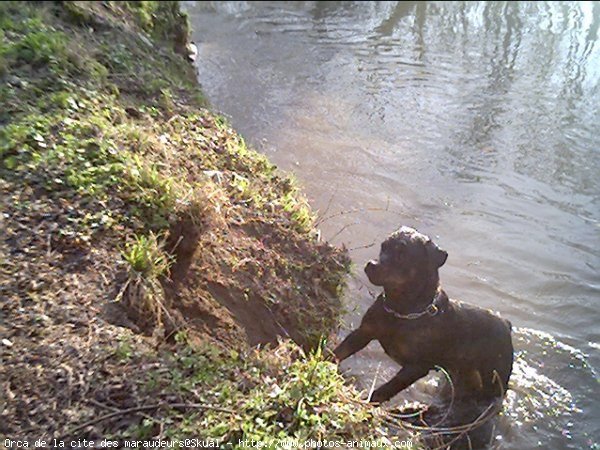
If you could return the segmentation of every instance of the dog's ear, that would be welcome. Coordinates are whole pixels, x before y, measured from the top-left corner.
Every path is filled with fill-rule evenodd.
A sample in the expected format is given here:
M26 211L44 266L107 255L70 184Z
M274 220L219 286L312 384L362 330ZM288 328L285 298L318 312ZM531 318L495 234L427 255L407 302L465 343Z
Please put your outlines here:
M439 248L436 244L429 240L426 245L429 260L431 264L438 268L442 266L446 261L448 256L447 252Z

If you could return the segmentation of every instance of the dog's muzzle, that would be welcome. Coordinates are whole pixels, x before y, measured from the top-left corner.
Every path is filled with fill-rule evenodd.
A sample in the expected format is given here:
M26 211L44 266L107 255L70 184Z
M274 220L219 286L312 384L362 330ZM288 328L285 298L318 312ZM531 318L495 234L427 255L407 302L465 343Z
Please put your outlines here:
M381 264L375 260L371 260L365 266L364 270L371 283L377 286L381 286L383 281L381 275Z

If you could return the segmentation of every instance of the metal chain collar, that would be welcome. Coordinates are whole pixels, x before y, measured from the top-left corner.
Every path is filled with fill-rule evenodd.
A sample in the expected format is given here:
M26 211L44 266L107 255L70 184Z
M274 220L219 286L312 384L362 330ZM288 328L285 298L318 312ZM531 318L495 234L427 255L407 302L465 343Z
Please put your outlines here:
M386 312L391 314L400 319L410 320L414 320L419 318L425 315L432 317L439 313L439 309L435 303L439 295L439 291L434 298L431 304L428 305L423 311L415 313L410 313L405 315L401 314L387 306L385 302L387 300L384 293L383 300L383 307Z

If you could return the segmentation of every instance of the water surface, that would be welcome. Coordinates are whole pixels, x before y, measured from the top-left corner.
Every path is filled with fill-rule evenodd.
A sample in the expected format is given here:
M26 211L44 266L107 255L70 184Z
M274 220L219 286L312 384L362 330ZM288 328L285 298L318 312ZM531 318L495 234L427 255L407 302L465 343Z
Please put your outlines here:
M376 244L401 224L411 225L433 237L451 255L441 271L442 283L450 296L497 310L514 323L517 359L505 413L499 424L496 443L506 449L551 448L592 448L600 439L600 415L597 367L599 358L600 240L600 136L600 52L599 45L600 3L502 2L484 3L340 2L189 2L187 6L199 51L198 76L212 104L231 118L233 125L283 169L294 171L321 217L320 225L324 238L349 248L358 268L348 295L348 328L355 327L376 293L359 269L379 252ZM375 343L343 365L367 389L377 372L379 384L398 370ZM434 390L435 377L428 377L397 397L399 402L414 399L428 400Z

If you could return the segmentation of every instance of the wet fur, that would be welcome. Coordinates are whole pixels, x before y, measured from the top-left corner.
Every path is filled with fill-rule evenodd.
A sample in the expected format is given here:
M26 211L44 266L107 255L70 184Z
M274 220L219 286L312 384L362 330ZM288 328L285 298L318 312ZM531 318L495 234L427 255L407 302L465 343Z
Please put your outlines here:
M373 284L384 287L384 295L380 295L364 316L358 329L352 332L334 351L336 358L341 361L362 349L373 340L378 340L387 354L403 368L389 381L374 391L371 400L375 402L384 402L429 373L436 366L442 366L450 375L454 388L455 399L491 400L495 398L501 398L507 389L513 361L513 351L510 322L487 310L458 301L449 299L439 284L438 270L446 261L447 253L439 248L426 236L411 228L403 227L382 243L379 261L370 261L364 269ZM388 308L404 315L423 311L435 299L439 312L434 316L425 315L417 319L411 320L398 318L384 309L384 301Z

